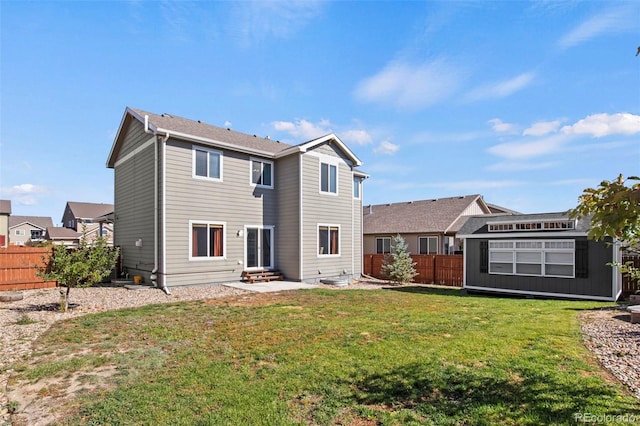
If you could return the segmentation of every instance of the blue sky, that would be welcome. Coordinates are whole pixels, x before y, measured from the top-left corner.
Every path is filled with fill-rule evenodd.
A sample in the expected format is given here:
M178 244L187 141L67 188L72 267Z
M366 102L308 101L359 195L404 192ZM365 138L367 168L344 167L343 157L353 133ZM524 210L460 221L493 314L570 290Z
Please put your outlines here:
M1 34L0 199L12 199L13 215L49 216L59 225L66 201L113 202L113 171L104 165L126 106L158 113L168 113L296 144L333 131L365 162L361 169L372 176L365 183L364 204L376 204L480 193L486 201L527 213L558 211L573 207L583 189L620 174L640 174L640 56L634 56L640 42L640 2L608 1L473 2L453 1L290 2L56 1L0 1Z

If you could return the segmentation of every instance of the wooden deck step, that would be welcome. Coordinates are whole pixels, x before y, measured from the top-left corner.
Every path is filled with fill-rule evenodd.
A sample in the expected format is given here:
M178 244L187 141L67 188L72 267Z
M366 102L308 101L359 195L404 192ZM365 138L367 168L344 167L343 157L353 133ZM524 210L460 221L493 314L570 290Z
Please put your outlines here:
M280 280L280 281L284 280L284 276L280 272L276 270L260 270L256 271L244 271L242 277L250 283L261 282L266 282Z

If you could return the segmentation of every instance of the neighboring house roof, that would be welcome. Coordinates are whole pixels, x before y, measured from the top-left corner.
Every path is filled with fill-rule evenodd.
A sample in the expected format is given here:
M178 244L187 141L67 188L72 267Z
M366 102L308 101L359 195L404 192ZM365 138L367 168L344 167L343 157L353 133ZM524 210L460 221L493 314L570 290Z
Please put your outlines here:
M338 146L355 165L360 165L361 161L356 157L336 135L331 134L294 146L262 137L247 134L211 125L198 120L196 121L168 114L156 114L133 108L127 107L107 161L107 167L113 168L126 133L122 132L134 118L144 125L146 130L154 134L200 143L242 152L274 158L291 154L295 152L303 152L316 145L333 139Z
M468 216L461 216L473 203L479 203L484 212L490 213L488 208L479 194L473 195L387 204L363 206L364 234L415 233L435 233L456 232L462 225Z
M53 222L51 217L30 216L9 216L9 228L13 228L17 227L26 223L30 224L35 227L45 230L49 227L53 227Z
M521 214L520 212L506 208L504 207L489 203L487 203L487 205L492 213L501 214L499 213L508 214Z
M75 240L79 239L82 235L82 233L74 231L73 229L61 227L51 227L47 229L46 234L46 238L52 240Z
M496 235L499 233L488 232L488 224L492 223L519 222L552 221L557 220L570 220L569 215L565 212L552 212L550 213L524 214L519 214L506 216L503 214L476 216L469 217L457 234L457 238L462 238L483 235L486 237L487 234ZM590 219L587 217L576 221L574 229L534 230L530 232L550 233L552 232L556 233L577 234L586 235L590 228ZM508 234L517 237L523 233L523 231L500 231L501 236Z
M0 200L0 214L5 214L10 215L11 213L11 201L9 200Z
M73 214L74 218L87 219L95 219L113 212L114 208L113 204L95 203L80 202L76 202L68 201L67 205Z

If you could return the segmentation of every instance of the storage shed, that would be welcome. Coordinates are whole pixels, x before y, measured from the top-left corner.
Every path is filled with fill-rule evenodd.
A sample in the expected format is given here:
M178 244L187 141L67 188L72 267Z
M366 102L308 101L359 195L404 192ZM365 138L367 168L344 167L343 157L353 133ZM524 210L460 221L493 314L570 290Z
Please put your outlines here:
M464 288L469 292L485 292L544 297L614 301L621 295L622 280L618 269L607 264L616 260L621 261L619 245L611 240L605 241L594 241L587 238L589 219L576 220L569 217L567 213L530 214L483 216L470 217L456 236L464 241Z

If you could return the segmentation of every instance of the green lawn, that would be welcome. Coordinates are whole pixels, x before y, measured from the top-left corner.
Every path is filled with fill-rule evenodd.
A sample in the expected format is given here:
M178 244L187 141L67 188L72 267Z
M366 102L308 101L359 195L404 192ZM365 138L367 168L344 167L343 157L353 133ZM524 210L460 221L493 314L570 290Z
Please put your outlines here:
M10 387L23 380L43 387L42 394L53 394L49 378L64 386L78 376L86 386L67 407L67 424L134 425L292 425L296 424L341 425L469 424L510 425L573 424L579 413L616 419L623 415L640 417L640 404L619 385L606 380L595 360L581 342L578 315L583 310L608 306L602 303L460 296L459 291L411 287L394 290L364 291L300 291L203 302L158 305L86 316L60 323L38 341L33 358L18 367L19 372ZM112 371L106 380L97 376L98 371Z

